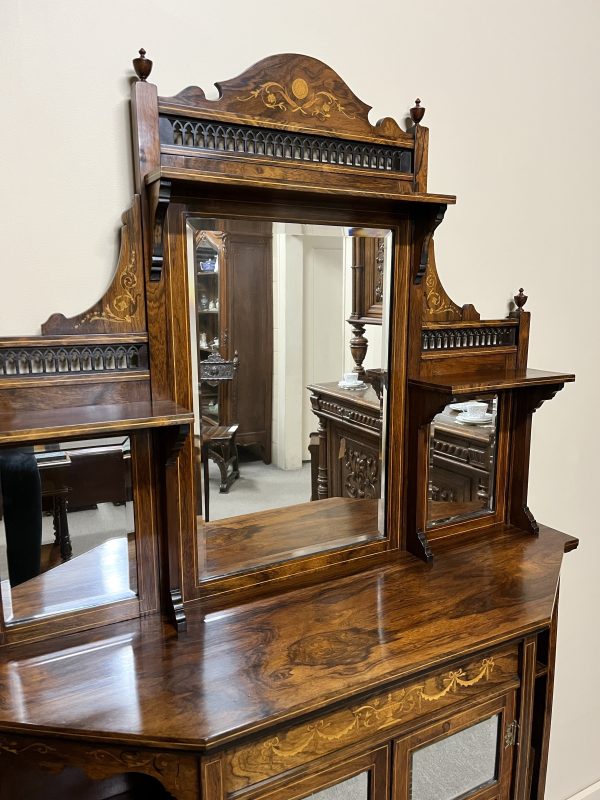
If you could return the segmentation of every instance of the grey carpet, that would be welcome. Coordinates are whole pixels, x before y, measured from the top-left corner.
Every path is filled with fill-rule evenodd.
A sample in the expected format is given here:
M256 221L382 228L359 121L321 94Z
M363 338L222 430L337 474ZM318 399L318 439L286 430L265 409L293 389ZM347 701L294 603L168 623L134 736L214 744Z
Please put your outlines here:
M311 483L310 463L306 462L300 470L282 470L273 465L266 465L261 461L240 462L240 476L232 485L226 494L219 494L220 474L217 466L211 461L209 465L210 519L216 520L269 509L279 508L310 501Z

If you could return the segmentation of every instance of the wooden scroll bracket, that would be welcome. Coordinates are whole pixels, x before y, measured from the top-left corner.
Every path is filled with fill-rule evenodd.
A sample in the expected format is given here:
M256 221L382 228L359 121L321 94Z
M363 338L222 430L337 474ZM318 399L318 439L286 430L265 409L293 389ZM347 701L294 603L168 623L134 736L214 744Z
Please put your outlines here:
M149 202L150 228L152 233L150 273L149 277L151 282L159 282L162 277L164 258L164 224L171 197L172 184L170 180L160 178L149 185Z
M451 392L433 392L409 385L408 456L407 524L406 539L403 547L414 555L428 563L432 563L433 557L426 531L427 507L427 488L429 441L429 426L435 415L443 410L452 400Z
M527 504L532 418L534 412L541 407L544 402L551 399L564 387L564 383L557 383L523 389L514 393L513 418L510 428L512 435L509 475L508 521L519 528L534 535L539 534L539 526Z
M166 559L165 574L168 581L168 586L163 582L163 594L167 595L168 611L179 634L187 630L187 622L183 604L183 597L181 587L181 573L179 556L181 533L178 513L175 499L177 495L177 485L178 457L189 436L190 425L186 423L166 429L163 438L163 450L167 484L165 502L166 528L166 538L165 555Z
M100 300L84 312L68 319L62 314L53 314L41 327L42 335L62 335L92 333L133 333L146 331L146 320L144 294L144 281L141 230L141 201L139 195L134 195L131 208L122 214L121 242L117 267L110 286Z
M415 220L414 235L415 240L414 255L415 262L412 269L413 279L414 284L418 285L422 282L427 270L429 255L429 245L436 229L442 223L447 207L444 203L433 206Z
M428 254L423 295L423 322L463 322L480 320L480 314L472 304L466 304L461 307L450 298L443 286L438 274L435 257L435 246L433 237L430 237L428 243Z

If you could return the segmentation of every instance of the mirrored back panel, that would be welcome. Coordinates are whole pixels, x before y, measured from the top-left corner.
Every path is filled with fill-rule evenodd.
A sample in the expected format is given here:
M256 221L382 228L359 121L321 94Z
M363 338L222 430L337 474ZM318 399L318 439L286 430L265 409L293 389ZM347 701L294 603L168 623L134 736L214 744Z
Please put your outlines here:
M214 219L190 216L187 223L189 304L192 350L195 424L194 437L200 580L208 580L379 539L386 536L383 519L385 414L387 405L388 291L392 254L392 233L386 230L248 220Z
M0 573L2 604L5 623L9 625L137 597L136 549L130 442L128 437L113 437L0 449Z
M441 413L436 415L430 425L429 432L427 527L431 529L439 525L446 524L493 514L496 507L495 493L498 433L498 395L481 395L449 404Z

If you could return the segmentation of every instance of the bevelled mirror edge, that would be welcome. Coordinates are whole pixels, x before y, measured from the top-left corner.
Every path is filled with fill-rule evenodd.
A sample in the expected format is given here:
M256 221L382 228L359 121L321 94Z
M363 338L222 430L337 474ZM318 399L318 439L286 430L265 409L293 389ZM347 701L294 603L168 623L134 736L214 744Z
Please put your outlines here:
M228 301L226 296L217 299L214 288L223 281L231 285L231 276L226 268L228 256L226 256L227 250L242 252L241 248L247 246L248 232L241 231L244 225L243 209L235 208L236 216L227 214L227 209L221 208L221 219L232 220L228 223L221 223L221 227L225 226L229 229L221 235L198 233L203 226L202 219L208 220L203 227L215 229L215 219L208 215L204 207L189 203L178 207L168 219L172 235L179 239L184 233L187 239L187 265L181 264L182 249L170 250L167 256L166 282L179 286L186 286L187 305L194 311L189 323L190 341L194 339L193 330L196 323L195 317L199 316L204 327L209 323L219 324L218 318L235 300L235 296ZM273 224L279 226L288 225L287 234L281 230L273 236L274 240L287 236L298 240L300 227L307 233L312 242L324 233L328 235L321 238L329 243L329 254L333 251L334 225L342 223L348 229L348 217L338 214L337 218L325 207L308 217L308 222L303 218L301 209L293 213L287 212L287 224L280 221ZM225 358L215 352L204 363L207 369L212 370L213 386L219 382L218 371L223 371L223 378L229 382L236 380L236 371L243 362L255 364L255 360L248 353L247 346L245 360L242 352L243 346L237 347L231 345L231 354L221 346L221 351L236 362L229 367ZM330 550L325 557L325 568L335 562L340 563L349 559L385 552L390 548L389 538L398 538L396 534L391 537L376 537L382 539L366 545L358 544L351 549L337 547ZM387 286L391 281L391 271L392 261L398 257L394 251L401 254L406 247L405 239L401 248L397 243L406 236L406 223L402 222L394 227L394 233L387 234L387 245L383 248L383 240L380 241L381 249L388 261L387 267L382 273L381 278L385 280L385 286L382 284L378 291L387 293ZM226 591L230 588L250 587L255 579L252 573L257 573L256 569L240 570L237 575L226 576L216 580L205 580L197 583L205 593L211 591ZM210 349L219 350L220 344L213 330L208 338L204 328L201 333L196 335L196 341L191 343L190 350L193 351L196 345L200 344L200 349L209 354ZM281 564L268 565L259 565L259 577L263 577L268 570L270 578L293 570L292 562L288 559L280 559ZM196 260L201 266L201 272L197 281L202 284L202 289L198 291L198 286L193 285L195 279L190 271L190 254L199 238L206 244L201 244L200 255ZM376 235L382 227L381 223L372 224L377 219L374 215L369 219L360 219L360 229L355 223L352 228L352 233L357 236L371 232ZM345 331L348 371L354 366L350 358L348 343L351 338L351 311L348 307L348 312L340 317L340 329ZM307 567L314 568L316 563L303 553L295 567L300 575ZM251 219L261 219L268 220L273 218L273 212L267 208L258 210L254 204ZM385 362L385 373L387 373L387 347L388 337L384 336L385 350L381 357L383 360L373 362L380 367ZM194 406L195 402L191 389L187 389L182 396ZM192 380L190 384L195 385L194 374L198 379L198 367L194 368L194 355L191 359ZM236 270L244 266L239 256L237 265L232 255L233 266L229 268L234 275ZM198 497L196 488L195 507L201 509L207 497ZM218 241L221 254L218 265L216 251L209 239ZM381 383L380 377L376 382L382 395L387 395L387 389ZM382 329L380 316L372 329L373 334ZM351 408L358 398L365 395L365 390L355 393L352 399ZM233 337L231 330L227 333L228 323L222 323L231 344ZM343 367L341 366L331 377L342 378ZM373 405L377 403L375 390L367 387L366 391L373 395ZM319 397L323 391L331 393L333 388L325 387L318 387ZM237 489L235 478L231 478L232 492ZM198 297L202 298L203 308L197 309ZM257 517L248 518L248 524L257 522ZM226 492L231 488L222 482L222 487ZM198 564L202 565L202 554L198 554ZM198 467L190 467L193 473L198 474ZM331 227L325 229L321 228L325 222ZM367 380L375 380L375 375L369 375ZM213 410L217 408L217 401L210 401L214 406ZM184 265L188 273L184 278L183 273ZM395 282L402 286L403 278ZM216 497L217 505L221 498L218 494ZM316 403L317 399L313 391L313 399ZM338 395L342 393L335 385ZM243 441L249 442L248 435ZM382 401L387 405L387 397ZM312 427L317 427L315 419ZM349 274L348 283L352 280ZM288 226L296 226L293 230ZM212 405L206 410L211 411ZM244 473L243 465L240 472ZM319 225L316 224L318 215ZM381 511L378 515L383 518ZM206 373L205 377L212 377Z

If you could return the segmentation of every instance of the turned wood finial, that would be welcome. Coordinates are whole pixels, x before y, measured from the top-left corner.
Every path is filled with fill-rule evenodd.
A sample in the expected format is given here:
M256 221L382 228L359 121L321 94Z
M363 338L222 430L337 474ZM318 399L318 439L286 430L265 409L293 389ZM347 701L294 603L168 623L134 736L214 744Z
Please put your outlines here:
M132 64L133 62L134 69L140 81L144 81L148 78L152 70L153 62L146 58L146 52L144 48L139 49L139 57L134 58Z
M415 125L418 125L421 121L425 113L425 108L420 106L421 102L420 98L415 99L415 106L410 109L411 118Z
M516 304L518 310L522 309L527 301L528 296L523 293L523 288L520 288L518 295L515 295L514 298L515 306Z

